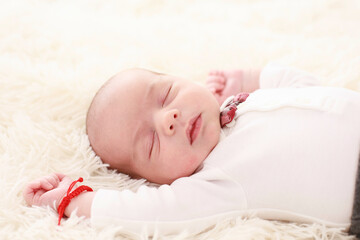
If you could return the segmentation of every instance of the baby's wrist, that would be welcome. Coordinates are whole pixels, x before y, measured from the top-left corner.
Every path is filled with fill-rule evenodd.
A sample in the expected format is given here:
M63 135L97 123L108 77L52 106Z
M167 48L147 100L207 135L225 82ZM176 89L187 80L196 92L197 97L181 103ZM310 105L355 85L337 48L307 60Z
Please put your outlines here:
M66 192L64 192L64 194L57 198L54 202L53 209L56 211L58 211L59 206L63 200L66 196Z
M67 191L65 196L63 196L57 208L57 211L59 215L58 224L59 226L61 220L64 215L68 217L74 208L75 207L71 207L71 202L76 202L78 203L74 205L79 207L78 201L79 195L84 195L84 192L93 192L93 189L88 186L84 185L82 185L73 190L73 188L76 184L78 182L83 182L83 178L80 177L78 180L72 182L69 187ZM72 200L75 198L75 201ZM71 208L69 210L68 206L69 207Z

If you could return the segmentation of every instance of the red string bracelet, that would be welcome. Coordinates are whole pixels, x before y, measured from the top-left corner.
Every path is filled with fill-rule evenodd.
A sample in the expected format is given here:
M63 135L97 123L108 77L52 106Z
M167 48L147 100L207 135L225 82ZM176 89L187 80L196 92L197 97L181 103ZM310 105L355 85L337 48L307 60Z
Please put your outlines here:
M69 187L66 195L62 200L58 207L58 215L59 213L58 225L60 225L61 220L64 214L64 212L66 208L69 204L71 200L72 199L79 195L84 191L89 191L89 192L93 191L93 189L89 187L84 185L80 186L70 193L70 192L74 186L77 182L83 182L83 178L81 176L79 179L71 183L71 184Z

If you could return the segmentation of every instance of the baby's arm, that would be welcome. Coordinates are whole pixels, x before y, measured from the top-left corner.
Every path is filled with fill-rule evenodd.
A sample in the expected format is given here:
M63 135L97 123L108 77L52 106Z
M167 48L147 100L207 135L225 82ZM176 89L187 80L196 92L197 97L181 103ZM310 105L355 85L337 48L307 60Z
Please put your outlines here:
M49 176L43 177L32 182L28 184L25 188L23 192L24 198L28 205L45 206L50 206L56 211L62 199L65 195L70 185L73 181L72 179L62 174L57 173ZM90 217L90 213L92 201L94 196L95 196L95 192L83 192L78 196L72 199L69 205L65 210L65 215L70 216L71 212L77 208L77 215L81 216Z
M237 209L245 204L243 191L239 190L239 185L220 170L206 167L202 171L189 177L181 178L175 181L170 185L163 185L158 188L146 186L142 186L135 192L128 190L121 191L100 189L96 192L84 192L72 199L68 207L66 208L65 215L68 216L77 208L77 216L91 217L91 221L94 226L106 226L110 224L117 224L122 226L128 230L138 233L144 229L150 236L155 230L165 234L170 233L174 230L179 231L179 223L183 229L197 231L216 223L224 214ZM27 203L31 205L46 206L50 206L56 210L62 198L66 193L69 186L73 181L69 178L63 175L56 175L54 180L44 177L27 185L24 191L24 196ZM209 217L206 221L202 221L205 217ZM195 225L196 218L198 220Z
M228 71L214 71L210 72L207 80L206 84L209 90L213 93L220 105L221 105L224 100L230 96L235 95L241 92L247 92L249 93L259 89L259 79L261 70L232 70Z

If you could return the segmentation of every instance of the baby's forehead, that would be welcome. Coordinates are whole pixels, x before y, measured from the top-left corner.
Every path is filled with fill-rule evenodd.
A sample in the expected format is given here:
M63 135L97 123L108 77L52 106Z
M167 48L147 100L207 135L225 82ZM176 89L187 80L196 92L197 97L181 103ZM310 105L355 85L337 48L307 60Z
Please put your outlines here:
M165 74L154 72L149 70L141 69L131 69L123 73L124 75L123 77L119 76L119 81L121 81L122 89L122 90L129 91L137 91L137 92L142 89L144 90L146 89L149 91L154 85L158 85L161 82L172 79L171 78L171 77Z
M106 90L106 95L111 96L116 96L119 94L123 94L141 90L141 88L145 88L149 84L150 84L152 80L156 78L156 75L149 71L142 69L128 69L117 74L108 81L108 83L105 83L107 91Z
M165 79L166 75L153 72L148 70L142 69L130 69L119 73L112 79L109 81L113 81L107 86L107 90L105 94L105 101L103 106L106 108L116 107L120 105L126 106L127 105L134 105L134 101L140 103L142 99L146 99L153 88L160 82Z

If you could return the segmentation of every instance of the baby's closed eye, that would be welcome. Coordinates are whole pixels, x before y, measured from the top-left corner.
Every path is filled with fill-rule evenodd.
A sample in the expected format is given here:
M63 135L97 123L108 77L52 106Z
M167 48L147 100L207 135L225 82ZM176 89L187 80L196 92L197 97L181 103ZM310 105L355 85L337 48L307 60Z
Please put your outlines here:
M170 94L170 92L172 88L172 83L171 85L167 87L165 92L167 93L165 94L164 94L161 101L162 105L163 108Z

